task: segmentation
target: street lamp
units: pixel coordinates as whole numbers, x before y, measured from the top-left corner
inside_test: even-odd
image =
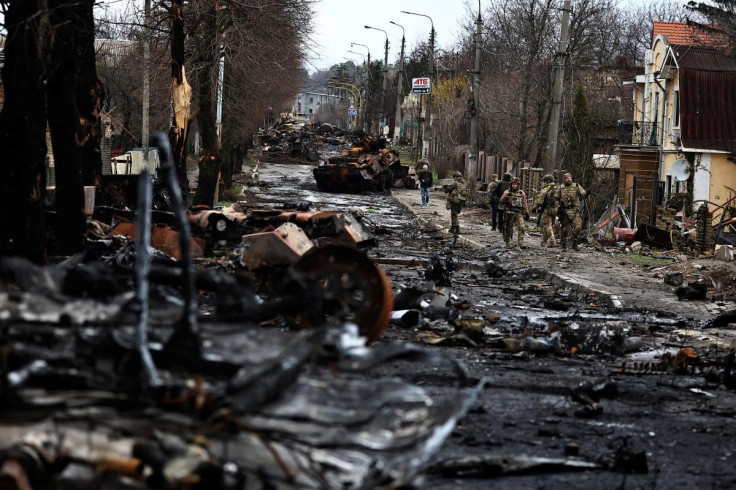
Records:
[[[350,44],[351,47],[358,46],[365,47],[367,51],[367,61],[368,67],[366,73],[366,80],[363,80],[365,97],[366,101],[364,110],[361,113],[361,117],[363,121],[362,127],[365,128],[365,119],[368,112],[368,107],[371,93],[370,92],[370,85],[366,81],[370,75],[371,65],[371,61],[370,50],[368,46],[364,44],[352,42]],[[367,129],[370,131],[370,128]]]
[[[395,121],[394,138],[398,134],[400,140],[401,134],[402,112],[401,107],[403,87],[403,83],[402,79],[404,70],[404,59],[405,37],[405,31],[403,26],[398,24],[393,21],[389,21],[390,23],[399,27],[402,29],[402,36],[400,56],[400,67],[397,78],[397,96],[395,112]]]
[[[363,44],[351,42],[350,45],[352,47],[357,46],[355,45],[365,47],[367,50],[368,55],[367,58],[369,67],[370,65],[371,61],[370,55],[370,51],[368,46]]]
[[[359,55],[363,58],[363,63],[365,66],[366,60],[366,56],[361,53],[356,51],[348,50],[347,52]]]
[[[434,54],[435,32],[433,25],[433,21],[431,17],[427,15],[408,11],[401,11],[401,13],[425,17],[429,19],[431,23],[430,44],[429,69],[429,74],[430,80],[434,75]],[[427,103],[425,125],[426,140],[431,150],[432,131],[431,120],[431,87],[430,92],[427,96]],[[429,157],[432,151],[428,151],[422,156]]]
[[[383,75],[383,79],[381,101],[381,107],[383,122],[379,125],[382,127],[386,124],[385,101],[385,95],[387,83],[387,78],[388,70],[387,66],[388,58],[388,53],[389,45],[388,34],[385,30],[366,25],[365,26],[366,29],[370,29],[380,31],[384,33],[386,38],[385,41],[385,53]],[[379,135],[381,132],[381,128],[379,128]]]

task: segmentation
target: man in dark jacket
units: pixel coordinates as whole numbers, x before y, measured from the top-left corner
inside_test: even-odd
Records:
[[[505,172],[501,181],[495,188],[492,194],[492,198],[495,197],[498,202],[494,210],[497,215],[497,229],[504,233],[504,220],[505,216],[504,209],[504,204],[500,203],[500,199],[504,192],[510,188],[511,184],[512,176],[510,172]],[[492,222],[496,220],[492,220]]]
[[[419,178],[420,188],[422,203],[422,207],[427,207],[430,195],[430,190],[433,184],[433,177],[432,173],[429,169],[428,164],[428,160],[422,159],[419,163],[423,165],[419,173]]]

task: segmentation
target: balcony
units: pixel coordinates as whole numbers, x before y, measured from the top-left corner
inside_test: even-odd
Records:
[[[618,143],[622,145],[643,146],[658,146],[661,140],[661,133],[658,127],[657,123],[626,120],[618,120]]]

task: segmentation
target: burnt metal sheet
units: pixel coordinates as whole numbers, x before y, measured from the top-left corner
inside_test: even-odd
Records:
[[[673,249],[672,238],[672,231],[665,230],[646,224],[640,224],[634,236],[634,241],[639,241],[646,244],[661,248],[669,249]]]
[[[155,249],[165,253],[176,259],[181,259],[181,254],[179,232],[170,227],[158,225],[153,225],[151,231],[151,244]],[[137,237],[137,232],[135,224],[128,222],[121,222],[111,228],[107,236],[121,235],[133,239]],[[204,256],[204,243],[200,238],[191,237],[190,242],[191,257],[200,257]]]
[[[242,261],[248,268],[252,270],[267,266],[294,264],[308,251],[315,246],[303,230],[293,223],[284,223],[272,232],[258,233],[243,236],[243,243],[245,248],[242,254]]]

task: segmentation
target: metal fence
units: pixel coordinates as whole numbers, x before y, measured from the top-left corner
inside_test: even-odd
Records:
[[[618,121],[618,136],[619,144],[639,146],[655,146],[659,144],[661,134],[660,134],[657,122],[647,122],[624,120]]]

